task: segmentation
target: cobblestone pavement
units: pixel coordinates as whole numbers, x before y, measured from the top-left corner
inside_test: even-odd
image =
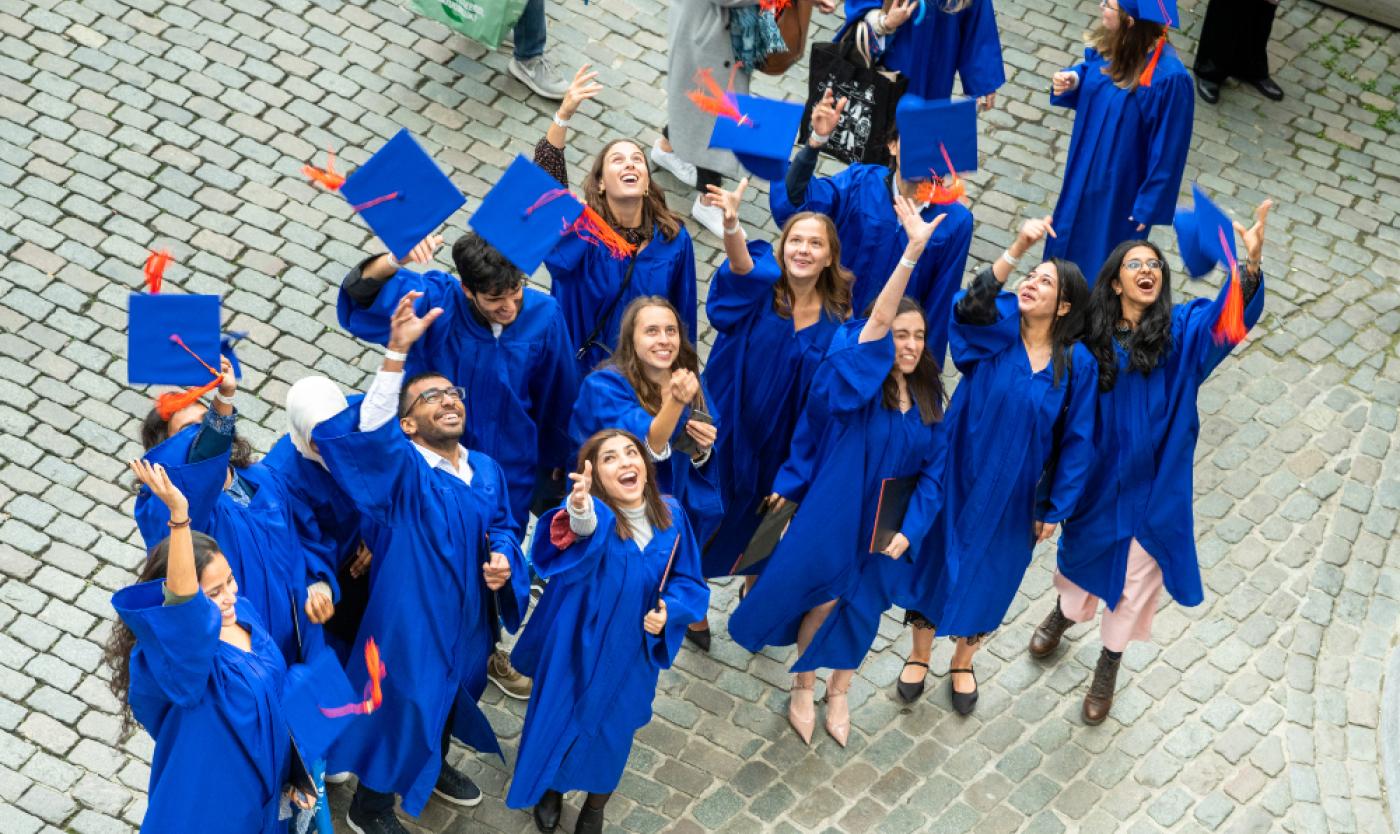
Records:
[[[907,641],[891,618],[852,692],[855,728],[847,751],[821,735],[809,751],[786,729],[785,652],[750,656],[727,640],[721,613],[712,655],[686,650],[662,682],[654,722],[642,731],[608,818],[626,831],[1197,831],[1390,832],[1376,751],[1382,669],[1400,613],[1400,455],[1393,451],[1400,398],[1400,230],[1399,37],[1306,0],[1282,5],[1271,54],[1287,99],[1276,105],[1232,83],[1218,109],[1199,104],[1189,171],[1240,215],[1267,193],[1279,201],[1270,230],[1268,311],[1254,338],[1206,384],[1196,478],[1199,546],[1209,593],[1203,606],[1162,610],[1155,644],[1131,647],[1112,718],[1098,729],[1081,725],[1077,710],[1099,645],[1081,626],[1056,664],[1032,663],[1023,645],[1051,600],[1049,551],[1041,551],[1006,626],[977,659],[983,694],[974,718],[953,715],[944,682],[911,709],[890,694]],[[0,12],[0,712],[0,832],[127,832],[141,819],[152,744],[144,734],[122,742],[98,657],[111,614],[108,598],[142,560],[121,460],[130,456],[147,394],[124,386],[125,302],[149,245],[171,246],[178,258],[167,279],[184,290],[224,293],[232,328],[248,330],[243,430],[264,450],[280,429],[287,384],[313,370],[360,388],[377,355],[336,329],[332,300],[344,268],[374,243],[338,197],[313,190],[298,169],[330,145],[352,166],[399,124],[410,127],[476,202],[515,153],[528,153],[553,108],[505,74],[508,52],[489,52],[387,2],[7,0]],[[1052,206],[1070,120],[1045,106],[1047,75],[1067,62],[1095,9],[1091,2],[1004,0],[999,15],[1010,82],[983,128],[983,170],[969,179],[978,223],[974,257],[994,257],[1018,218]],[[665,5],[647,0],[554,4],[549,38],[566,67],[590,57],[610,89],[576,119],[574,173],[608,135],[655,137],[664,114]],[[418,822],[429,831],[530,830],[528,815],[502,807],[507,770],[459,748],[453,755],[483,784],[488,800],[464,815],[432,802]],[[488,709],[512,756],[523,710],[491,690]],[[1183,53],[1191,53],[1204,2],[1184,0]],[[790,98],[800,95],[805,65],[780,85]],[[761,194],[745,211],[752,228],[766,221]],[[715,240],[700,234],[700,257],[717,265]],[[721,611],[734,607],[732,583],[715,594]]]

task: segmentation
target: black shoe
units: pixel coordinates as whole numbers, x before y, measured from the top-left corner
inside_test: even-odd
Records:
[[[562,795],[559,791],[547,790],[533,809],[532,814],[537,829],[545,834],[555,831],[560,820],[562,804]]]
[[[1220,96],[1220,87],[1219,83],[1197,76],[1196,79],[1196,90],[1201,99],[1207,103],[1213,105],[1218,103]]]
[[[482,793],[469,777],[444,762],[433,791],[434,794],[445,801],[460,807],[474,807],[482,801]]]
[[[604,808],[590,808],[585,800],[585,804],[581,807],[574,830],[575,834],[601,834],[604,826]]]
[[[372,813],[361,811],[352,803],[347,815],[347,827],[356,834],[410,834],[407,830],[399,821],[393,809],[378,813]]]
[[[685,636],[687,640],[693,642],[700,650],[709,653],[711,646],[711,632],[708,627],[701,630],[687,628]]]
[[[1269,76],[1250,82],[1262,95],[1271,100],[1276,101],[1281,101],[1284,97],[1284,92]]]
[[[927,671],[924,678],[916,682],[907,682],[902,679],[902,668],[901,677],[897,679],[896,688],[898,696],[905,703],[912,703],[920,698],[924,691]],[[905,668],[916,666],[929,670],[929,664],[924,662],[910,660],[905,662]]]
[[[978,698],[978,692],[976,688],[970,693],[961,693],[952,687],[952,704],[956,712],[963,716],[968,716],[974,711]],[[952,675],[962,673],[973,675],[974,684],[976,687],[976,678],[973,668],[962,668],[950,669],[950,689],[952,685]]]

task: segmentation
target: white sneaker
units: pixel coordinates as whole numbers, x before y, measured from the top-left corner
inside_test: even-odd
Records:
[[[723,239],[724,221],[723,210],[716,206],[704,205],[698,195],[691,209],[691,216],[718,238]]]
[[[509,65],[509,72],[538,95],[553,100],[563,100],[570,84],[546,56],[542,55],[522,62],[512,56]]]
[[[680,158],[676,153],[662,149],[660,138],[652,144],[649,156],[652,163],[668,171],[673,175],[683,184],[693,188],[697,184],[698,173],[695,165]]]
[[[328,784],[342,784],[346,782],[351,778],[352,774],[346,770],[338,773],[325,774],[324,778],[324,782]]]

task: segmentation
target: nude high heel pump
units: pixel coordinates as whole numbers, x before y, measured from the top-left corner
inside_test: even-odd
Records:
[[[841,747],[846,748],[850,730],[850,715],[847,695],[849,684],[847,690],[836,690],[828,683],[826,698],[827,703],[825,725],[826,730]]]
[[[795,674],[790,691],[789,722],[805,744],[810,745],[815,725],[814,683],[802,685]]]

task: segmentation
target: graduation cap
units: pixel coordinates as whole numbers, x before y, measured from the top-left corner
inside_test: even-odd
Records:
[[[1136,19],[1158,23],[1169,29],[1179,26],[1180,20],[1176,0],[1120,0],[1119,7],[1121,11]],[[1167,38],[1165,30],[1155,44],[1153,53],[1139,78],[1139,85],[1144,86],[1151,86],[1156,67],[1164,50]]]
[[[354,691],[335,654],[329,650],[318,652],[306,662],[292,665],[288,671],[282,697],[282,707],[292,736],[304,758],[311,762],[322,758],[350,722],[342,717],[328,717],[323,706],[344,704],[355,699]]]
[[[133,384],[167,384],[193,386],[181,392],[167,392],[157,398],[156,409],[166,421],[177,411],[195,402],[219,383],[220,375],[216,367],[221,353],[220,332],[220,298],[216,295],[160,295],[165,267],[173,260],[167,250],[151,251],[143,267],[148,293],[131,293],[128,305],[128,381]]]
[[[364,163],[348,176],[343,176],[334,169],[335,154],[330,151],[327,169],[323,170],[307,165],[302,173],[329,190],[339,191],[398,260],[405,259],[414,246],[438,228],[466,202],[466,198],[405,128],[399,131]]]
[[[1182,206],[1176,212],[1174,224],[1183,261],[1189,274],[1194,278],[1200,278],[1218,264],[1230,272],[1230,284],[1223,309],[1213,329],[1216,342],[1236,344],[1243,340],[1245,333],[1243,318],[1243,298],[1239,280],[1238,259],[1233,222],[1219,206],[1213,202],[1198,184],[1192,183],[1194,205],[1189,208]]]
[[[958,172],[975,171],[978,166],[976,101],[971,98],[930,101],[907,94],[900,99],[896,113],[897,126],[901,137],[899,167],[901,177],[912,182],[936,177],[944,181],[920,188],[919,198],[925,202],[948,204],[962,197],[966,189]]]
[[[732,150],[740,163],[753,175],[769,181],[782,181],[786,175],[789,157],[799,129],[804,108],[803,104],[734,93],[732,99],[739,118],[725,117],[716,118],[713,131],[709,141],[709,147]]]
[[[616,257],[626,257],[635,252],[636,247],[626,241],[596,213],[566,189],[551,175],[522,155],[517,155],[468,222],[478,234],[526,274],[532,274],[565,234],[576,234],[591,243],[604,246]]]

